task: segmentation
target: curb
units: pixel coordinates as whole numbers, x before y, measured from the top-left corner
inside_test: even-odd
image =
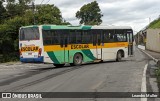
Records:
[[[157,65],[160,66],[160,60],[157,59],[153,57],[153,56],[146,52],[142,49],[138,48],[139,49],[148,56],[154,60],[154,63],[155,61]]]
[[[148,81],[150,84],[151,88],[153,91],[154,92],[158,92],[157,90],[158,88],[159,90],[158,85],[155,81],[157,81],[157,78],[150,78],[149,76],[149,81]],[[139,50],[145,54],[149,57],[155,62],[157,66],[155,67],[160,66],[160,60],[159,60],[155,58],[144,50],[140,48],[137,47],[138,49]],[[152,101],[152,100],[147,98],[145,99],[141,98],[141,101],[145,101],[149,100],[150,101],[151,100]],[[153,100],[154,101],[158,101],[160,100],[156,98],[154,99]],[[147,88],[147,80],[146,81],[146,90]],[[146,66],[145,65],[144,71],[145,71]],[[142,79],[142,85],[143,83],[143,77]],[[146,77],[147,79],[147,74],[146,73]],[[147,73],[147,68],[146,71]],[[142,87],[141,90],[142,92]],[[149,89],[149,91],[150,91],[150,90]],[[144,72],[143,72],[143,73],[144,73]]]

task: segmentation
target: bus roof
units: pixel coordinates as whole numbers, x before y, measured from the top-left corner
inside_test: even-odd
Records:
[[[31,25],[27,26],[23,26],[19,28],[27,28],[32,27],[36,27],[36,28],[40,26],[37,25]]]
[[[92,29],[133,29],[129,26],[100,26],[102,25],[98,26],[94,26],[84,25],[78,26],[64,25],[42,25],[42,27],[44,30],[47,29],[45,30],[49,29],[47,30],[52,29],[81,29],[85,30]]]
[[[66,25],[31,25],[29,26],[22,26],[21,28],[36,27],[42,26],[43,31],[44,30],[59,29],[80,29],[84,30],[95,29],[133,29],[129,26],[101,26],[103,25],[97,26],[96,24],[96,26],[82,25],[78,26]]]
[[[92,26],[85,26],[87,25],[83,26],[78,26],[64,25],[42,25],[42,29],[46,30],[55,29],[81,29],[86,30],[91,29]]]
[[[129,26],[92,26],[92,29],[133,29]]]

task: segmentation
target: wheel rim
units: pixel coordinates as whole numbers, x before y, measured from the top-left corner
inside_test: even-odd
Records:
[[[80,54],[76,54],[78,55],[75,55],[74,62],[79,65],[80,63],[81,65],[82,60],[82,56]]]
[[[81,57],[80,56],[76,56],[75,60],[77,64],[80,64],[81,62]]]

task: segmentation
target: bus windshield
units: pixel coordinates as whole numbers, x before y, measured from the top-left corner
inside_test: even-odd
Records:
[[[28,27],[30,28],[21,28],[20,31],[20,39],[21,41],[26,40],[39,40],[40,35],[38,30],[38,26],[37,28],[33,27]]]

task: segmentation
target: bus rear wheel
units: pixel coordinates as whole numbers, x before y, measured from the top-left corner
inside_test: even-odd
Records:
[[[78,66],[82,64],[83,57],[82,56],[80,53],[76,53],[74,56],[73,60],[73,64],[70,65],[73,65]]]
[[[120,62],[122,59],[122,55],[121,51],[118,51],[117,53],[117,57],[116,61]]]
[[[52,64],[56,67],[63,67],[65,65],[63,64]]]

